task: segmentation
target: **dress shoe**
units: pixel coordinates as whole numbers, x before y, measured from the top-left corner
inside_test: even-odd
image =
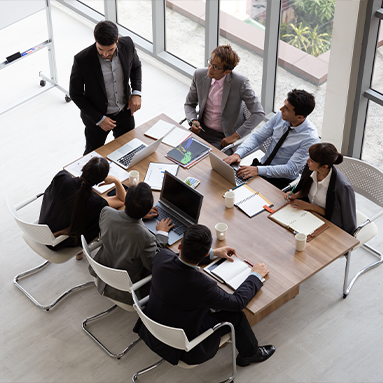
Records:
[[[254,356],[248,357],[244,357],[239,354],[238,355],[236,359],[236,364],[239,366],[244,367],[249,365],[252,363],[257,363],[265,361],[273,355],[276,349],[273,345],[265,345],[267,346],[262,346],[258,347],[258,351],[257,352]]]
[[[76,255],[76,260],[82,260],[83,258],[83,252],[81,252]]]

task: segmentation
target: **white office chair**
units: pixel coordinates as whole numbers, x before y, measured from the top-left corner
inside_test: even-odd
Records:
[[[48,311],[52,308],[65,297],[72,293],[94,285],[92,281],[80,284],[66,291],[57,298],[51,304],[45,305],[41,304],[27,291],[17,281],[30,276],[40,271],[45,268],[51,263],[62,264],[83,251],[81,247],[64,248],[58,251],[53,251],[47,248],[46,245],[55,246],[67,238],[69,236],[60,236],[55,238],[52,232],[48,226],[44,224],[30,223],[19,218],[18,211],[44,194],[41,193],[24,201],[15,206],[10,199],[6,196],[7,205],[10,212],[16,221],[23,233],[23,238],[32,250],[46,260],[43,264],[17,275],[14,279],[14,283],[38,308]]]
[[[232,366],[233,370],[231,376],[222,382],[223,383],[233,382],[236,374],[235,341],[235,337],[234,326],[229,322],[222,322],[207,330],[191,341],[189,341],[183,329],[165,326],[152,320],[143,313],[140,302],[138,300],[133,290],[132,294],[134,302],[133,306],[145,326],[150,332],[155,337],[168,346],[188,352],[220,328],[224,326],[230,326],[230,333],[224,335],[221,339],[220,346],[229,341],[232,345]],[[137,381],[138,376],[150,371],[162,364],[166,360],[162,359],[160,361],[146,368],[135,373],[132,378],[133,383]],[[198,365],[189,365],[180,360],[177,366],[184,368],[192,368]]]
[[[353,235],[361,242],[346,254],[346,262],[343,292],[343,298],[347,297],[353,285],[358,277],[364,273],[378,266],[383,263],[381,252],[378,251],[367,244],[369,240],[376,236],[378,229],[374,222],[378,218],[383,214],[383,172],[374,166],[364,161],[349,157],[344,156],[343,162],[336,166],[348,179],[353,187],[355,192],[360,194],[381,208],[374,214],[370,218],[361,212],[357,210],[357,228]],[[367,249],[378,258],[378,260],[359,271],[348,284],[348,280],[351,256],[351,252],[362,246]]]
[[[83,251],[91,267],[101,280],[113,288],[131,293],[132,289],[138,289],[151,280],[151,275],[146,277],[139,281],[133,284],[126,270],[113,269],[100,264],[93,259],[90,254],[90,249],[85,238],[81,236]],[[112,353],[95,335],[90,332],[86,326],[89,323],[106,316],[114,310],[118,306],[127,311],[134,312],[133,306],[126,303],[121,302],[108,298],[111,301],[116,304],[107,310],[93,316],[84,320],[82,324],[82,329],[111,357],[119,359],[132,349],[134,345],[140,341],[140,338],[133,341],[126,349],[119,353]],[[139,301],[143,305],[148,301],[148,296]],[[103,245],[100,240],[97,247]],[[96,246],[91,249],[94,250]]]

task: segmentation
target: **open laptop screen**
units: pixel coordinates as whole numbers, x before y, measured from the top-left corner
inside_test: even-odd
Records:
[[[178,178],[167,172],[165,173],[162,190],[161,191],[160,200],[168,205],[182,216],[196,224],[198,221],[202,204],[203,195]]]

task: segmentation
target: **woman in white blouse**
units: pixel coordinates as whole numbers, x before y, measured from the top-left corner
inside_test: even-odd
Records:
[[[297,208],[316,212],[323,216],[344,230],[351,234],[356,230],[356,219],[355,196],[354,190],[348,180],[340,170],[332,165],[339,164],[343,161],[343,157],[331,143],[318,143],[310,147],[309,152],[309,158],[299,183],[295,189],[295,193],[290,196],[286,193],[286,198],[292,206]]]

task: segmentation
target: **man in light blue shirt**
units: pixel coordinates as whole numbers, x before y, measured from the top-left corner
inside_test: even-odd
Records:
[[[279,112],[248,138],[239,146],[234,154],[224,159],[226,163],[231,164],[239,161],[244,157],[258,147],[268,138],[272,136],[272,140],[265,154],[259,162],[256,158],[251,166],[240,166],[237,175],[246,179],[252,177],[259,175],[277,187],[281,189],[286,186],[299,175],[299,171],[304,165],[309,156],[308,151],[311,145],[320,142],[316,128],[306,117],[313,111],[315,104],[315,99],[313,95],[303,90],[294,89],[290,92]],[[276,148],[282,137],[281,147]]]

